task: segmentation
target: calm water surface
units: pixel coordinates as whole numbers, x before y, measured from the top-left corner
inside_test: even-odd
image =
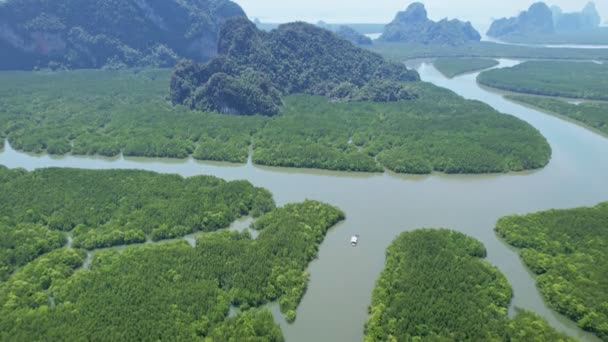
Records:
[[[278,204],[314,199],[337,205],[346,212],[347,219],[329,232],[320,249],[319,258],[309,266],[310,281],[308,290],[299,308],[296,324],[288,325],[276,314],[288,341],[360,341],[375,280],[383,268],[385,249],[399,233],[423,227],[444,227],[459,230],[482,241],[488,249],[488,261],[496,266],[506,275],[514,290],[514,298],[511,313],[517,307],[529,309],[543,316],[558,329],[586,341],[599,341],[590,334],[583,332],[573,323],[550,309],[542,300],[533,279],[514,251],[498,239],[493,230],[497,219],[505,215],[527,213],[552,208],[567,208],[592,205],[608,199],[608,158],[604,157],[608,149],[608,139],[576,125],[505,100],[501,95],[478,87],[475,73],[448,80],[426,62],[414,62],[424,80],[451,89],[464,97],[485,102],[502,112],[517,116],[538,128],[551,144],[553,151],[551,163],[543,170],[516,174],[473,176],[403,176],[391,174],[362,174],[258,167],[251,164],[238,165],[180,160],[132,158],[56,157],[31,155],[15,151],[8,145],[0,154],[0,164],[31,170],[51,166],[96,169],[142,169],[165,173],[176,173],[184,176],[213,175],[229,180],[246,179],[273,192]],[[350,247],[349,240],[352,234],[360,234],[359,247]],[[501,60],[501,67],[518,64],[514,61]]]

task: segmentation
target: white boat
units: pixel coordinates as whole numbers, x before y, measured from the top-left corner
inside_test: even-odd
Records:
[[[353,247],[357,245],[358,243],[359,235],[353,235],[351,238],[350,242]]]

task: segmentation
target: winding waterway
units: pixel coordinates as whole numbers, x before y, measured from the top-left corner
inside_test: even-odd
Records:
[[[504,215],[532,212],[552,208],[567,208],[595,204],[608,199],[608,158],[604,157],[608,149],[608,139],[569,122],[505,100],[501,95],[479,87],[474,73],[448,80],[427,62],[415,62],[412,66],[416,67],[424,80],[451,89],[464,97],[485,102],[502,112],[514,115],[532,124],[548,139],[553,150],[553,159],[545,169],[533,172],[499,175],[450,176],[438,174],[427,176],[403,176],[391,174],[361,174],[259,167],[251,164],[238,165],[180,160],[166,160],[121,157],[116,159],[68,156],[63,157],[39,156],[17,152],[8,145],[0,154],[0,163],[12,168],[21,167],[30,170],[49,166],[95,169],[141,169],[192,176],[201,174],[214,175],[228,180],[245,179],[272,191],[278,204],[314,199],[337,205],[346,212],[347,219],[329,232],[320,249],[319,258],[310,265],[310,284],[299,308],[297,321],[292,326],[279,319],[287,341],[360,341],[375,280],[383,268],[385,249],[399,233],[423,227],[444,227],[459,230],[482,241],[488,249],[488,261],[495,265],[506,275],[514,290],[513,311],[517,307],[529,309],[543,316],[556,328],[585,341],[598,341],[593,335],[583,332],[573,323],[550,309],[542,300],[533,279],[514,251],[498,239],[493,230],[496,220]],[[360,234],[359,246],[350,247],[349,239],[352,234]],[[500,66],[514,65],[518,62],[502,60]]]

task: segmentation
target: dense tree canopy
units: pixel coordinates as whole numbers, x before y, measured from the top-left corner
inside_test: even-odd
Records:
[[[459,75],[471,72],[479,71],[493,67],[499,64],[499,62],[493,59],[471,58],[438,58],[433,63],[434,67],[447,77],[452,78]]]
[[[528,267],[538,275],[537,282],[542,294],[550,304],[560,312],[577,322],[580,327],[595,333],[604,341],[608,341],[608,202],[591,208],[581,208],[566,210],[553,210],[522,216],[509,216],[498,221],[496,230],[508,243],[521,249],[521,257]]]
[[[387,249],[386,265],[377,282],[373,293],[369,319],[365,328],[365,341],[519,341],[569,341],[570,339],[554,330],[541,318],[529,312],[519,313],[513,321],[508,318],[507,311],[512,295],[512,290],[504,276],[497,269],[481,259],[487,254],[484,246],[476,240],[454,231],[425,229],[401,234]]]
[[[197,159],[242,162],[247,161],[249,146],[253,143],[253,162],[266,165],[358,171],[383,171],[383,167],[402,173],[428,173],[434,170],[452,173],[485,173],[539,168],[547,163],[551,154],[550,147],[540,133],[528,124],[511,116],[501,114],[481,102],[465,100],[452,92],[423,82],[413,82],[396,85],[389,81],[375,81],[358,91],[351,83],[343,83],[334,90],[341,93],[338,97],[364,97],[369,100],[395,99],[405,85],[407,94],[415,94],[416,98],[406,101],[378,103],[369,101],[345,102],[307,95],[286,96],[282,114],[274,117],[225,115],[194,111],[169,105],[162,94],[169,77],[168,71],[145,70],[141,71],[81,71],[54,73],[3,73],[0,78],[0,135],[6,135],[15,149],[33,152],[116,155],[184,158],[190,155]],[[390,74],[392,69],[381,68],[377,73]]]
[[[482,173],[539,168],[547,163],[551,154],[550,147],[539,133],[527,124],[510,116],[499,114],[481,102],[467,101],[449,91],[421,82],[409,84],[410,92],[420,95],[414,100],[391,103],[356,102],[348,103],[330,103],[324,98],[299,95],[288,98],[282,115],[278,116],[255,135],[253,161],[263,165],[318,168],[359,171],[378,171],[385,167],[395,172],[423,174],[438,171],[449,173]]]
[[[599,64],[592,62],[570,62],[548,61],[528,61],[513,67],[490,70],[480,74],[478,80],[481,84],[510,91],[539,95],[556,96],[597,100],[608,100],[608,64]]]
[[[243,10],[235,3],[228,0],[166,0],[162,1],[140,0],[8,0],[0,3],[0,21],[2,25],[0,36],[0,69],[65,68],[109,68],[144,65],[173,66],[180,57],[204,61],[216,55],[218,33],[223,22],[232,17],[245,17]]]
[[[222,231],[200,235],[194,248],[184,241],[165,244],[130,247],[121,252],[114,250],[96,251],[89,269],[82,268],[85,257],[84,251],[67,248],[59,249],[41,256],[15,272],[6,282],[0,282],[0,341],[60,340],[132,340],[149,341],[168,340],[193,341],[283,341],[282,334],[269,311],[256,309],[269,302],[278,300],[282,312],[291,320],[295,319],[295,311],[307,287],[308,276],[306,270],[308,263],[316,257],[318,248],[329,228],[345,217],[339,209],[312,200],[276,209],[258,219],[253,228],[262,231],[254,241],[248,233]],[[239,309],[235,317],[227,317],[231,305]],[[127,178],[127,174],[115,176],[116,181]]]
[[[250,114],[254,113],[270,115],[277,114],[280,101],[274,94],[279,92],[283,94],[305,93],[319,95],[329,95],[340,83],[347,82],[359,88],[364,87],[374,80],[401,82],[420,80],[418,74],[401,64],[387,62],[380,56],[357,47],[333,33],[313,25],[300,22],[282,25],[270,32],[259,31],[253,23],[243,18],[236,18],[227,22],[222,29],[218,45],[219,57],[207,64],[203,65],[186,61],[176,67],[171,83],[171,99],[174,104],[184,104],[190,107],[233,114]],[[244,94],[238,97],[226,96],[224,92],[240,88]],[[402,96],[398,99],[408,99],[412,97],[402,87]],[[222,74],[223,83],[218,84],[216,78]],[[262,73],[259,77],[250,77],[251,73]],[[260,83],[260,78],[266,80]]]
[[[587,102],[576,104],[572,104],[562,100],[551,98],[520,95],[511,95],[506,98],[516,101],[524,103],[558,115],[572,119],[586,126],[600,131],[608,135],[608,103],[604,102]]]
[[[245,181],[227,182],[217,178],[204,176],[185,179],[179,176],[136,171],[98,171],[63,169],[43,169],[32,172],[26,172],[0,168],[0,221],[10,227],[29,228],[22,223],[32,223],[31,230],[42,229],[38,224],[54,231],[70,232],[74,239],[74,246],[89,249],[144,242],[149,239],[158,240],[173,238],[200,231],[213,231],[228,227],[236,218],[247,215],[258,216],[272,209],[274,205],[271,194],[265,189],[257,188]],[[36,241],[39,237],[35,234],[28,237],[26,243],[39,246],[43,251],[57,246],[57,242],[48,241],[48,247]],[[25,238],[13,234],[14,242],[6,242],[13,245]],[[36,257],[36,251],[29,251],[29,258]],[[22,260],[28,261],[26,256]]]

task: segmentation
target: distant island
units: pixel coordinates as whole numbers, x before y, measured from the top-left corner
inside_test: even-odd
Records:
[[[493,22],[487,33],[488,36],[509,42],[550,43],[593,43],[602,44],[608,41],[608,32],[600,29],[601,18],[593,2],[588,3],[580,12],[564,13],[560,7],[556,6],[550,7],[543,2],[538,2],[531,5],[527,11],[523,11],[516,17],[498,19]]]
[[[337,29],[336,34],[342,38],[347,40],[357,45],[369,45],[373,44],[372,39],[358,32],[354,29],[346,25],[342,25]]]
[[[221,30],[218,46],[219,56],[206,65],[187,61],[176,66],[171,82],[171,99],[174,104],[182,104],[194,109],[219,112],[226,114],[258,114],[273,115],[278,114],[283,104],[282,96],[297,93],[326,96],[336,101],[366,101],[387,102],[411,99],[415,96],[400,82],[419,81],[418,72],[407,69],[403,64],[385,61],[381,56],[358,47],[327,30],[302,22],[281,25],[268,33],[257,29],[255,24],[245,18],[233,18],[227,22]]]
[[[204,61],[216,56],[217,39],[222,24],[231,17],[247,17],[240,6],[228,0],[189,1],[173,0],[156,1],[146,0],[81,0],[77,1],[61,0],[50,1],[36,0],[8,0],[0,4],[0,70],[46,68],[56,69],[113,68],[144,66],[170,67],[182,58]]]
[[[464,22],[456,19],[450,20],[446,19],[436,22],[429,19],[425,7],[422,3],[416,2],[409,5],[406,11],[399,12],[391,23],[386,26],[384,31],[379,40],[386,42],[400,42],[430,44],[459,45],[473,41],[481,41],[481,36],[473,27],[470,22]]]

